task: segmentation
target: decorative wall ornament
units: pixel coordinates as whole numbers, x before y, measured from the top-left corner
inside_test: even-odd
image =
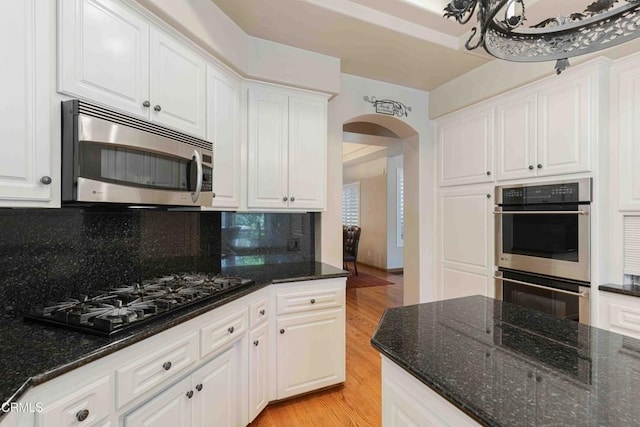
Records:
[[[640,0],[605,0],[587,1],[584,11],[571,13],[567,16],[550,17],[529,27],[525,27],[525,7],[524,0],[453,0],[444,8],[444,17],[453,18],[461,24],[465,24],[477,13],[478,26],[473,28],[465,46],[469,51],[483,46],[488,53],[497,58],[518,62],[536,62],[556,60],[556,71],[558,75],[569,65],[568,58],[595,52],[627,42],[640,36]]]
[[[403,103],[396,101],[387,99],[383,100],[377,100],[375,96],[370,98],[369,96],[364,96],[364,101],[368,102],[374,105],[376,113],[384,114],[393,116],[404,117],[408,117],[408,112],[412,112],[412,108],[403,104]]]

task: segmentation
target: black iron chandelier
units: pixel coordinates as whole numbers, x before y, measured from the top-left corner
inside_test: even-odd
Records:
[[[555,71],[559,74],[569,65],[568,58],[590,53],[618,45],[640,36],[640,0],[596,0],[587,5],[583,11],[546,19],[531,26],[525,26],[525,7],[524,0],[452,0],[443,11],[446,18],[454,18],[459,24],[466,24],[477,11],[478,26],[473,28],[465,46],[469,51],[483,46],[488,53],[497,58],[518,62],[536,62],[556,60]]]

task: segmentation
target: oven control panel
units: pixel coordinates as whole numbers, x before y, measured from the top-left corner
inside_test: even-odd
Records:
[[[585,201],[584,196],[581,201],[581,190],[579,182],[572,182],[568,183],[560,183],[541,185],[529,185],[514,187],[499,187],[498,199],[500,204],[511,205],[541,204],[550,203],[573,203],[586,202],[590,201],[590,191],[588,192],[589,196]],[[585,193],[583,188],[582,194]]]

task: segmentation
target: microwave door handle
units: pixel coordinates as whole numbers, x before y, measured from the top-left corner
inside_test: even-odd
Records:
[[[202,187],[202,183],[203,177],[202,178],[203,171],[202,160],[200,154],[197,150],[194,150],[192,156],[196,163],[197,168],[196,177],[196,186],[194,191],[192,194],[192,201],[195,202],[197,201],[200,195]]]
[[[522,285],[532,287],[538,288],[551,291],[556,292],[562,293],[583,298],[586,295],[585,292],[574,292],[561,289],[554,288],[546,286],[534,284],[527,282],[495,276],[494,275],[494,279],[502,281],[505,281]]]
[[[547,215],[551,214],[556,215],[587,215],[587,212],[583,210],[578,210],[576,211],[492,211],[496,215]]]

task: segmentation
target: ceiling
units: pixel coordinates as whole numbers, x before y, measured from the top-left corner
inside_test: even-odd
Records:
[[[340,58],[342,72],[420,89],[428,91],[491,60],[481,49],[469,53],[463,46],[474,20],[465,27],[442,17],[442,11],[447,4],[448,0],[211,0],[219,7],[249,35],[300,48]],[[542,21],[546,17],[583,10],[588,1],[582,0],[526,0],[528,22],[532,24]]]

